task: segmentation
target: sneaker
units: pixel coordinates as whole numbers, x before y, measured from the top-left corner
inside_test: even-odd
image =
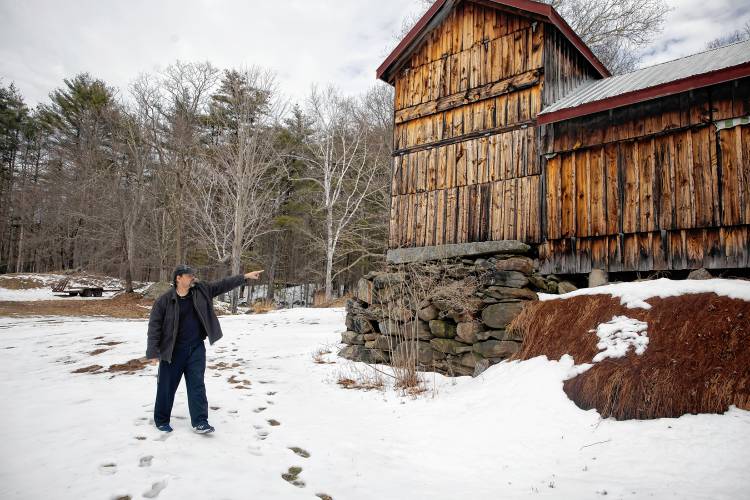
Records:
[[[173,431],[173,428],[167,423],[168,424],[164,424],[158,425],[156,426],[158,430],[163,432],[168,433]]]
[[[194,432],[201,434],[211,433],[215,431],[215,428],[206,422],[202,422],[195,426],[193,428]]]

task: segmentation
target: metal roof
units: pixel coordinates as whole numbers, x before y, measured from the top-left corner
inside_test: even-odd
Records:
[[[584,83],[571,93],[542,110],[539,116],[539,123],[546,123],[567,119],[684,91],[738,78],[750,73],[750,40],[748,40],[684,57],[624,74]]]
[[[424,36],[438,25],[461,0],[436,0],[433,4],[376,70],[376,77],[390,84],[395,67],[399,67],[412,51],[424,40]],[[567,23],[550,5],[532,0],[486,0],[479,4],[535,16],[555,26],[603,78],[611,75],[607,69]]]

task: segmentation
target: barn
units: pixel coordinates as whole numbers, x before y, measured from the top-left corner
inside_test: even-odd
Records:
[[[394,86],[394,134],[388,262],[410,262],[431,249],[462,249],[461,245],[516,240],[535,248],[540,273],[579,274],[598,269],[614,272],[707,269],[747,269],[750,263],[750,42],[742,42],[614,77],[556,11],[548,5],[528,0],[437,0],[376,71],[378,78]]]

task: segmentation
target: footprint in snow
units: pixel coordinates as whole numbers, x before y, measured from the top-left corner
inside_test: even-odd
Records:
[[[266,407],[259,407],[253,410],[255,413],[259,413],[264,411],[268,408]]]
[[[117,471],[117,466],[115,463],[109,462],[108,463],[104,463],[99,465],[99,471],[103,474],[108,475],[112,475],[116,473]]]
[[[280,422],[274,419],[271,419],[267,420],[268,424],[272,426],[280,426],[281,424]]]
[[[161,492],[163,490],[167,487],[167,479],[163,479],[163,480],[153,483],[150,489],[143,493],[143,496],[147,498],[154,498],[158,496]]]
[[[310,453],[302,448],[298,447],[289,447],[289,449],[297,455],[303,458],[308,458],[311,456]]]
[[[153,459],[153,455],[148,455],[140,457],[139,462],[139,467],[150,467]]]
[[[305,482],[299,479],[299,475],[302,471],[302,468],[297,466],[291,466],[286,473],[282,473],[282,478],[286,481],[300,488],[305,488]]]

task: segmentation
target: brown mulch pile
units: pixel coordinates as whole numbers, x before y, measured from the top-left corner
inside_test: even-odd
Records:
[[[46,285],[42,282],[27,278],[19,278],[14,274],[9,274],[7,275],[0,276],[0,287],[8,289],[17,290],[44,288]]]
[[[710,293],[650,299],[651,309],[629,309],[621,305],[619,299],[606,295],[583,296],[528,304],[510,327],[524,333],[523,348],[513,359],[529,359],[543,354],[553,360],[570,353],[577,364],[590,363],[597,352],[598,337],[592,330],[619,314],[647,322],[648,347],[642,355],[636,355],[631,349],[625,358],[603,360],[584,373],[564,382],[564,392],[582,409],[594,408],[604,417],[620,419],[649,419],[701,413],[723,413],[731,404],[750,411],[750,302],[723,297]]]
[[[67,299],[43,301],[0,301],[0,316],[29,316],[46,315],[69,316],[107,316],[116,318],[135,319],[145,318],[149,316],[152,300],[144,299],[138,294],[133,293],[129,294],[122,293],[110,299],[92,300],[85,300]]]

